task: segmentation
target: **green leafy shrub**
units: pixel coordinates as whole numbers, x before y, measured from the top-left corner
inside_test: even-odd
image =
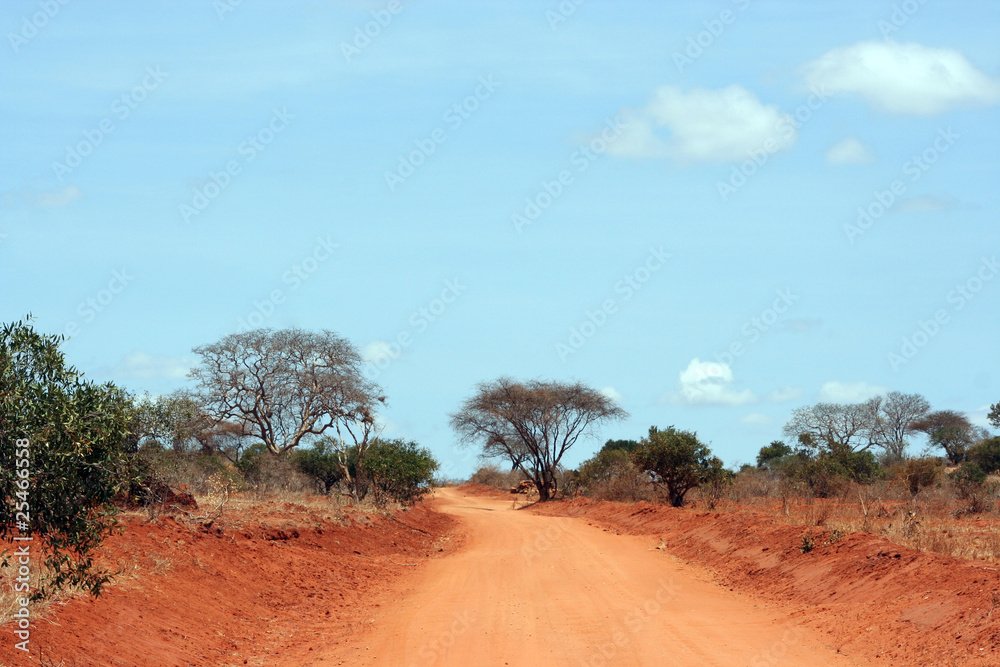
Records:
[[[654,426],[650,428],[649,434],[632,453],[635,464],[650,477],[650,481],[665,488],[671,505],[677,507],[683,506],[687,491],[709,481],[719,474],[723,467],[722,461],[712,455],[710,449],[698,440],[694,432],[678,430],[672,426],[662,430]]]
[[[24,505],[28,529],[39,539],[52,575],[33,596],[38,599],[65,587],[84,587],[96,596],[111,576],[94,568],[91,557],[106,535],[116,526],[114,500],[128,491],[134,475],[128,444],[132,405],[128,394],[111,384],[96,385],[67,364],[59,347],[63,337],[39,334],[25,321],[4,325],[0,331],[0,539],[13,535],[17,524],[15,499]],[[27,461],[26,478],[18,477],[18,460]],[[31,447],[18,447],[26,438]],[[27,450],[30,456],[14,456]]]
[[[1000,470],[1000,437],[995,437],[985,440],[971,448],[968,453],[969,460],[978,465],[983,472],[988,475]]]
[[[412,503],[428,492],[438,465],[429,450],[420,447],[416,442],[399,439],[391,440],[376,440],[369,450],[364,463],[364,472],[369,481],[376,503],[383,504],[389,501]]]

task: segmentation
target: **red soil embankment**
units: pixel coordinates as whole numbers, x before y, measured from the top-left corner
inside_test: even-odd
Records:
[[[0,625],[0,665],[129,666],[236,665],[301,666],[330,646],[341,642],[370,620],[370,612],[391,583],[413,563],[452,549],[454,544],[438,539],[455,528],[456,521],[421,504],[392,516],[352,511],[340,522],[319,516],[314,510],[299,505],[275,503],[264,520],[256,516],[232,528],[181,523],[168,517],[149,522],[134,518],[127,523],[124,533],[109,537],[102,547],[102,561],[112,567],[126,567],[126,572],[97,599],[82,596],[58,603],[32,624],[30,656],[16,650],[12,624]],[[227,509],[225,516],[230,523],[241,517]]]
[[[912,550],[867,533],[833,534],[826,528],[787,525],[750,511],[711,513],[644,503],[629,504],[578,499],[533,505],[531,511],[548,515],[580,517],[613,532],[659,536],[667,553],[709,568],[722,585],[797,609],[792,616],[827,633],[832,643],[845,653],[890,665],[1000,665],[1000,574],[996,565]],[[813,549],[803,553],[803,537],[810,537]]]

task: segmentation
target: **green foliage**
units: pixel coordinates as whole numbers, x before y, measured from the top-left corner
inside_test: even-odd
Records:
[[[991,409],[988,415],[988,419],[993,426],[1000,429],[1000,401],[998,403],[991,405]]]
[[[313,447],[292,452],[290,458],[294,466],[300,471],[323,485],[325,493],[329,494],[334,487],[344,478],[344,473],[340,465],[340,459],[337,452],[325,438],[316,443]],[[352,461],[351,470],[354,466]]]
[[[54,573],[33,596],[39,599],[66,587],[84,587],[97,596],[110,576],[93,568],[92,553],[116,525],[114,499],[128,490],[133,474],[130,458],[130,425],[134,416],[130,397],[112,384],[97,385],[84,379],[74,368],[67,366],[60,348],[61,337],[38,334],[27,321],[5,324],[0,331],[0,516],[0,539],[13,535],[16,521],[14,498],[21,502],[27,497],[30,531],[41,541],[46,563]],[[18,481],[16,460],[28,460],[27,490],[16,486]],[[30,440],[29,456],[15,443],[22,439]]]
[[[428,492],[438,465],[429,450],[420,447],[415,441],[394,440],[376,440],[369,450],[364,462],[364,470],[369,480],[376,502],[381,504],[391,500],[399,502],[412,503]]]
[[[980,487],[986,482],[987,476],[986,472],[975,462],[966,462],[960,466],[957,470],[952,473],[952,479],[960,489],[974,489]]]
[[[800,548],[800,552],[807,553],[815,549],[815,538],[810,534],[806,534],[802,536]]]
[[[604,445],[600,451],[602,452],[609,451],[619,451],[632,452],[641,444],[637,441],[633,440],[613,440],[609,439]]]
[[[758,468],[773,469],[774,463],[793,453],[793,449],[782,441],[777,440],[764,447],[762,447],[756,458],[756,464]]]
[[[986,475],[991,474],[1000,470],[1000,437],[994,437],[989,439],[985,440],[971,448],[968,453],[968,459],[979,466]]]
[[[768,468],[781,474],[790,480],[807,485],[817,497],[823,498],[836,496],[848,481],[852,480],[862,484],[881,479],[885,474],[874,455],[868,451],[854,451],[844,446],[834,446],[819,450],[815,453],[804,448],[799,449],[790,454],[770,459],[767,463]]]
[[[652,483],[661,484],[666,488],[670,504],[676,507],[683,506],[685,497],[689,490],[711,480],[722,473],[723,466],[722,461],[711,455],[709,448],[699,441],[694,432],[678,430],[671,426],[663,431],[654,426],[649,429],[649,434],[633,452],[633,460],[638,467],[649,475]]]
[[[636,469],[632,461],[632,457],[629,451],[623,448],[610,448],[605,447],[581,465],[578,471],[579,475],[579,482],[582,487],[586,487],[597,482],[607,481],[624,474],[635,474]]]

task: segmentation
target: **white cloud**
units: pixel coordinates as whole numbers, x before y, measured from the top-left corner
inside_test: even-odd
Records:
[[[868,41],[834,49],[804,66],[807,84],[825,89],[832,94],[857,94],[873,106],[891,113],[923,115],[940,114],[954,107],[997,103],[1000,99],[1000,81],[989,77],[978,70],[958,50],[923,46],[916,43],[900,44],[892,42]]]
[[[22,202],[30,206],[55,208],[67,206],[83,197],[82,189],[75,185],[68,185],[57,189],[39,191],[31,188],[26,188],[19,190],[13,190],[0,193],[0,200],[7,202]]]
[[[847,382],[831,381],[823,384],[820,391],[820,398],[821,402],[844,403],[856,403],[865,401],[876,396],[884,394],[889,390],[885,387],[871,385],[865,382]]]
[[[958,201],[951,197],[937,197],[926,195],[902,200],[890,210],[894,212],[929,212],[953,210],[959,207]]]
[[[132,351],[113,369],[113,375],[133,379],[164,378],[173,379],[186,377],[188,372],[195,364],[194,360],[189,358],[169,357],[157,357],[141,351]]]
[[[617,404],[621,405],[623,398],[621,394],[612,386],[608,386],[600,389],[600,393],[612,400]]]
[[[790,116],[779,112],[776,106],[763,104],[750,92],[737,84],[718,90],[697,89],[686,93],[673,86],[660,87],[647,105],[638,109],[628,109],[621,112],[625,122],[622,135],[609,145],[608,152],[622,157],[641,158],[670,158],[681,163],[738,161],[748,159],[752,153],[763,151],[771,154],[786,150],[794,144],[797,134]]]
[[[868,147],[855,137],[849,137],[830,147],[825,153],[827,163],[832,165],[839,166],[870,163],[875,160],[875,155]]]
[[[391,345],[388,341],[380,340],[376,340],[363,347],[362,355],[365,360],[371,363],[377,364],[382,361],[395,359],[401,356],[399,348]]]
[[[799,399],[802,394],[802,389],[797,387],[785,387],[773,391],[768,394],[767,400],[771,402],[787,402]]]
[[[740,422],[749,424],[762,425],[771,423],[771,418],[765,415],[758,413],[752,413],[740,418]]]
[[[728,364],[717,362],[703,362],[694,357],[685,370],[679,374],[680,393],[676,395],[675,400],[685,404],[720,405],[744,405],[757,400],[753,392],[748,389],[738,392],[730,388],[734,381],[732,372]]]

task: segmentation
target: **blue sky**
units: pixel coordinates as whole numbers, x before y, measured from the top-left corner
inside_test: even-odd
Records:
[[[0,146],[0,320],[13,321],[31,311],[42,331],[71,334],[64,351],[89,377],[159,394],[186,386],[192,349],[246,326],[329,328],[356,343],[389,396],[386,435],[412,438],[434,450],[452,476],[468,475],[478,462],[455,446],[447,418],[480,382],[502,376],[583,381],[616,397],[632,417],[579,444],[565,461],[572,467],[610,438],[640,438],[652,424],[696,430],[728,464],[752,461],[760,447],[777,438],[793,409],[822,400],[853,402],[887,390],[922,393],[935,408],[965,410],[984,426],[987,405],[999,401],[998,150],[1000,146],[1000,5],[993,2],[555,2],[418,2],[348,1],[114,3],[11,1],[0,4]]]

